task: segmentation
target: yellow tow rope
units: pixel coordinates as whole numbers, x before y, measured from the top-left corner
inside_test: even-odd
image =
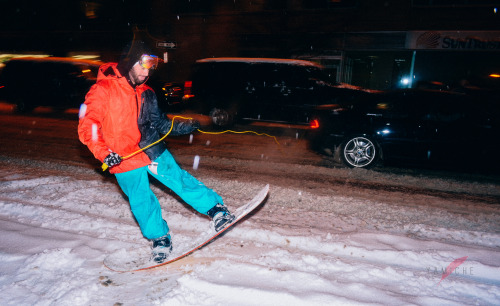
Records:
[[[121,160],[125,160],[132,157],[141,152],[157,144],[162,141],[172,132],[174,125],[174,120],[177,118],[189,120],[194,118],[179,116],[177,115],[172,118],[171,126],[169,130],[163,137],[147,146],[136,151],[124,157],[120,156]],[[273,138],[278,145],[280,145],[276,137],[265,133],[258,133],[254,131],[239,131],[227,130],[219,132],[209,132],[198,129],[197,131],[201,133],[215,135],[227,133],[243,134],[244,133],[252,133],[261,136],[265,136]],[[107,164],[103,163],[101,167],[103,172],[109,168]]]

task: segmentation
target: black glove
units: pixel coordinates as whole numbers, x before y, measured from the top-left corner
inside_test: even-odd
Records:
[[[200,124],[197,120],[191,119],[183,121],[176,122],[174,123],[174,127],[171,133],[172,136],[184,135],[189,134],[196,130],[200,128]]]
[[[201,126],[199,121],[192,119],[191,118],[188,122],[191,124],[192,130],[191,132],[194,131],[198,130],[200,127]]]
[[[111,152],[104,160],[103,162],[110,168],[117,165],[121,163],[122,159],[117,153],[113,152]]]

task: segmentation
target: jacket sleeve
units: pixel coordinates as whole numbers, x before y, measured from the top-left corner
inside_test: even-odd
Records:
[[[160,134],[166,134],[171,130],[172,121],[174,125],[170,134],[170,135],[174,136],[188,134],[195,130],[200,126],[194,125],[192,121],[172,120],[168,119],[167,115],[159,108],[157,98],[153,91],[148,90],[148,97],[152,103],[149,104],[151,108],[149,110],[149,117],[153,125]]]
[[[89,148],[89,149],[98,160],[103,161],[106,156],[109,155],[110,151],[103,139],[102,132],[102,124],[106,110],[106,102],[108,98],[108,92],[101,86],[95,83],[87,94],[83,105],[80,112],[80,118],[78,128],[79,140]]]

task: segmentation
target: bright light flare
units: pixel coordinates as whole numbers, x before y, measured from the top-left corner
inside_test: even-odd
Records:
[[[385,130],[377,131],[378,136],[379,135],[382,135],[380,134],[385,135],[389,134],[392,132],[388,129],[383,129]]]

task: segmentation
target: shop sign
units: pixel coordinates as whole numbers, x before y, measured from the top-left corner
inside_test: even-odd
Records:
[[[478,51],[482,50],[487,51],[500,51],[500,31],[484,31],[480,32],[476,31],[413,31],[408,33],[407,42],[407,47],[410,49],[434,49],[438,50],[473,51]]]

